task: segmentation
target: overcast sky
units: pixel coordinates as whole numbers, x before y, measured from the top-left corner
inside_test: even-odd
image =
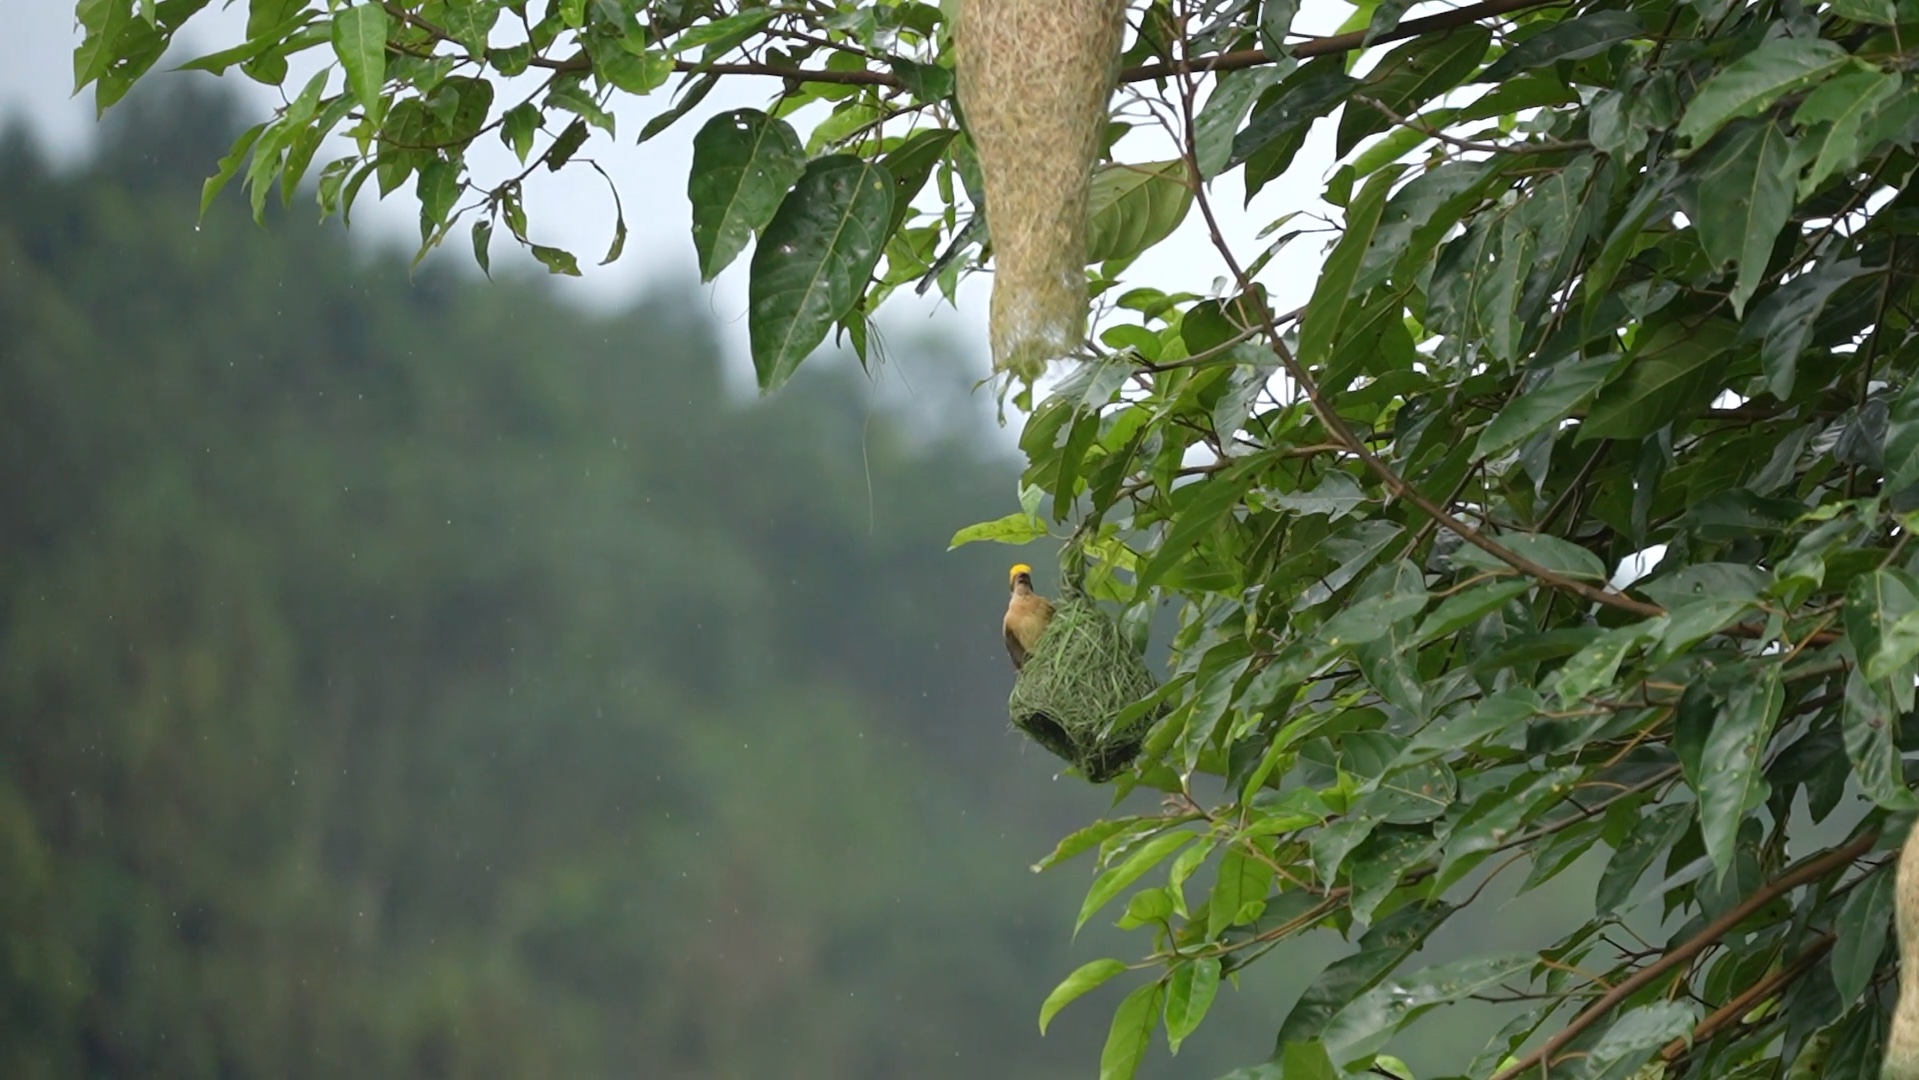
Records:
[[[779,87],[769,79],[735,79],[713,92],[694,117],[641,147],[633,143],[641,126],[667,105],[666,89],[648,99],[623,98],[616,110],[620,137],[616,143],[597,132],[587,151],[618,183],[631,233],[623,259],[609,267],[593,266],[605,250],[612,232],[612,205],[604,183],[588,168],[539,175],[526,200],[535,237],[578,253],[585,277],[561,283],[565,293],[587,303],[621,302],[652,283],[694,281],[696,269],[685,190],[691,138],[701,118],[723,108],[764,104]],[[91,91],[71,97],[71,50],[78,39],[70,0],[0,0],[0,109],[28,115],[49,146],[62,156],[84,153],[94,124]],[[1214,185],[1213,196],[1224,227],[1244,259],[1252,253],[1257,232],[1284,212],[1313,206],[1330,158],[1329,133],[1320,129],[1287,176],[1269,185],[1246,211],[1235,173]],[[895,347],[927,329],[963,340],[978,378],[987,375],[988,363],[984,343],[987,278],[976,275],[961,291],[959,309],[904,294],[889,301],[881,323]],[[1194,212],[1176,235],[1156,248],[1128,273],[1128,283],[1204,292],[1225,271]],[[704,293],[729,342],[728,369],[741,380],[751,377],[746,358],[746,260],[743,256]],[[193,36],[147,78],[197,78],[164,70],[194,55],[235,44],[243,38],[245,3],[224,11],[215,3],[188,30]],[[1261,276],[1282,311],[1308,297],[1321,244],[1311,239],[1296,243]],[[405,244],[417,241],[416,209],[409,184],[376,208],[370,184],[355,211],[355,231],[385,232]],[[468,160],[481,177],[500,175],[513,160],[496,139],[482,138]],[[1352,8],[1326,2],[1301,17],[1302,31],[1329,33]],[[1166,148],[1135,134],[1120,145],[1121,156],[1142,161],[1171,155]],[[276,99],[272,92],[233,72],[225,80],[246,92],[264,117]],[[430,255],[430,259],[471,261],[462,237]],[[508,244],[495,239],[496,262]]]

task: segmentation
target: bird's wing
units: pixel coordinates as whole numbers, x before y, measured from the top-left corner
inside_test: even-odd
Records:
[[[1021,670],[1027,656],[1027,652],[1014,628],[1009,624],[1004,627],[1004,635],[1007,648],[1016,670]]]

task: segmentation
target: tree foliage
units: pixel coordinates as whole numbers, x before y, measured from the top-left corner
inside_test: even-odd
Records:
[[[1090,852],[1099,867],[1079,922],[1117,906],[1140,939],[1139,963],[1082,967],[1047,1000],[1046,1015],[1100,982],[1124,982],[1101,1073],[1128,1076],[1156,1028],[1175,1046],[1199,1027],[1222,979],[1315,929],[1356,942],[1279,1022],[1271,1059],[1246,1075],[1319,1078],[1363,1073],[1403,1026],[1440,1005],[1487,996],[1519,1005],[1466,1076],[1873,1076],[1892,983],[1883,824],[1915,808],[1901,756],[1919,674],[1919,556],[1906,550],[1919,498],[1919,338],[1912,325],[1919,86],[1911,74],[1919,14],[1901,1],[1497,0],[1426,14],[1394,0],[1362,4],[1337,36],[1292,34],[1297,0],[1158,0],[1133,5],[1119,116],[1168,133],[1178,158],[1137,159],[1120,125],[1092,201],[1098,334],[1034,406],[1022,434],[1032,506],[1088,558],[1091,591],[1140,612],[1169,599],[1180,611],[1161,720],[1121,788],[1164,792],[1162,809],[1093,824],[1047,862]],[[689,187],[703,273],[721,272],[753,236],[751,332],[763,387],[776,387],[837,325],[863,350],[867,313],[902,285],[946,290],[991,255],[964,125],[954,111],[945,12],[931,4],[428,0],[346,4],[253,0],[246,43],[191,64],[282,83],[290,54],[330,48],[333,61],[223,159],[208,191],[241,174],[255,205],[294,191],[327,131],[344,131],[358,151],[319,167],[320,205],[344,213],[370,177],[383,193],[414,184],[426,250],[469,219],[482,265],[495,220],[555,271],[574,272],[573,256],[536,245],[521,187],[614,134],[613,95],[662,94],[644,137],[687,117],[718,78],[781,76],[770,107],[704,119]],[[1308,304],[1278,312],[1260,283],[1277,251],[1325,235],[1291,211],[1254,237],[1219,230],[1212,185],[1235,173],[1250,196],[1289,170],[1322,120],[1339,161],[1324,179],[1332,238]],[[1556,939],[1432,965],[1418,947],[1502,872],[1533,888],[1586,858],[1604,864],[1593,901]],[[77,75],[110,104],[206,0],[85,0]],[[1232,269],[1224,289],[1169,293],[1127,285],[1127,267],[1193,213]],[[526,164],[511,176],[475,177],[464,156],[473,139],[498,136]]]

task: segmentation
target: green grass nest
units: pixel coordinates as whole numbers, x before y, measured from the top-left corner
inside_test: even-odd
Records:
[[[1122,710],[1152,693],[1157,683],[1138,654],[1127,642],[1112,617],[1084,595],[1068,593],[1056,602],[1053,616],[1016,679],[1008,702],[1011,723],[1046,749],[1075,766],[1090,782],[1103,783],[1128,767],[1160,710],[1150,710],[1120,726],[1114,724]]]

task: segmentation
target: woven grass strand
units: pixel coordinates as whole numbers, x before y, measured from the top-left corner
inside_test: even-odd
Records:
[[[1886,1042],[1882,1080],[1919,1080],[1919,827],[1915,827],[1907,838],[1898,864],[1895,891],[1896,930],[1899,946],[1899,995]]]
[[[1098,784],[1112,778],[1132,761],[1158,713],[1149,712],[1118,728],[1113,722],[1126,707],[1154,692],[1156,681],[1108,614],[1092,601],[1079,594],[1066,593],[1056,601],[1054,615],[1015,682],[1009,701],[1011,723],[1046,749],[1075,766],[1089,780]]]
[[[990,316],[990,337],[995,369],[1035,377],[1046,361],[1070,355],[1085,336],[1087,310],[1085,260],[1088,187],[1109,115],[1107,106],[1117,78],[1125,10],[1124,0],[961,0],[955,28],[957,92],[980,164],[995,267]]]

